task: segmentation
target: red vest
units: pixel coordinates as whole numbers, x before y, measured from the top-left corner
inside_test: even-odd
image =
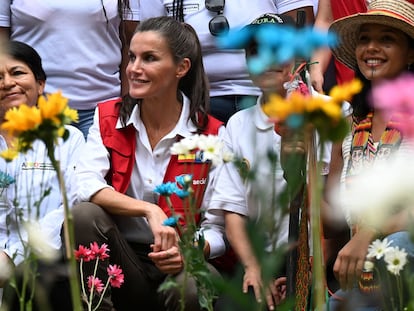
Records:
[[[108,150],[111,156],[111,168],[106,177],[107,180],[118,192],[125,193],[129,185],[135,159],[136,137],[136,133],[135,129],[132,125],[119,129],[115,128],[119,115],[119,109],[120,105],[115,105],[122,99],[115,99],[98,104],[101,136],[104,144]],[[195,195],[195,207],[194,216],[197,224],[200,219],[200,214],[198,211],[201,205],[208,179],[208,175],[210,163],[179,162],[177,156],[173,155],[168,165],[167,170],[164,176],[164,182],[175,182],[175,177],[184,174],[193,174],[193,187]],[[230,247],[223,256],[210,260],[210,262],[220,271],[232,272],[238,259]],[[190,207],[188,199],[184,200],[180,199],[177,195],[173,194],[171,197],[172,204],[174,208],[174,213],[183,216],[180,220],[181,225],[185,225],[185,209]],[[207,128],[203,133],[216,135],[220,127],[224,123],[210,116]],[[158,204],[169,218],[172,213],[164,197],[160,196]]]
[[[136,136],[136,130],[132,125],[119,129],[115,129],[119,114],[119,109],[120,105],[115,105],[122,99],[115,99],[98,104],[100,126],[100,130],[103,142],[110,154],[111,168],[106,177],[107,182],[114,187],[114,189],[122,193],[126,192],[130,183],[131,176],[135,160]],[[197,224],[200,219],[200,214],[198,211],[201,205],[208,179],[208,175],[210,167],[210,163],[199,163],[184,161],[179,161],[177,155],[172,155],[164,176],[163,182],[175,182],[175,177],[184,174],[192,174],[193,178],[193,186],[195,202],[191,205],[188,199],[181,199],[175,193],[170,197],[175,215],[180,215],[180,221],[181,225],[186,224],[185,215],[189,215],[193,214]],[[216,135],[222,123],[210,116],[207,128],[202,134],[209,134]],[[173,214],[164,196],[160,196],[158,204],[169,218]],[[194,212],[189,210],[190,207],[195,208]],[[191,214],[185,212],[187,209]]]

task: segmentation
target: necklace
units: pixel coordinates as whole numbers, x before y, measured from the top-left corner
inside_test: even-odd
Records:
[[[392,152],[398,149],[401,143],[402,138],[402,134],[399,126],[404,119],[405,114],[399,113],[394,114],[388,122],[384,131],[382,134],[378,143],[374,142],[371,132],[372,128],[372,122],[373,112],[370,112],[365,119],[359,122],[354,121],[352,128],[353,128],[353,132],[351,150],[351,161],[348,167],[348,176],[358,174],[362,168],[372,164],[376,160],[388,158]]]

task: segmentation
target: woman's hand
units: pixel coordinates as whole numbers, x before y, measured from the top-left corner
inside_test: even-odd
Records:
[[[154,237],[153,251],[158,252],[162,250],[167,250],[173,247],[178,245],[178,235],[175,229],[169,226],[163,225],[163,221],[168,218],[161,208],[156,205],[151,204],[151,206],[147,209],[146,216]]]
[[[374,232],[368,229],[360,229],[338,253],[333,269],[335,275],[340,285],[341,289],[346,290],[353,288],[360,277],[368,249],[369,245],[375,236]]]
[[[154,251],[148,254],[149,258],[153,261],[158,269],[164,273],[169,274],[176,274],[180,272],[183,268],[183,262],[181,254],[179,249],[176,245],[168,249],[156,252]],[[155,245],[151,245],[152,248]]]

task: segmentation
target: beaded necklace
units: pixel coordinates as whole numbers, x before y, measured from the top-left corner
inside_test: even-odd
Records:
[[[354,121],[353,126],[353,136],[351,148],[351,157],[347,175],[350,176],[358,174],[362,168],[368,165],[372,165],[375,160],[388,158],[391,153],[399,148],[402,138],[402,134],[399,126],[405,117],[405,114],[399,113],[395,113],[388,122],[384,131],[378,143],[374,143],[373,138],[371,133],[373,112],[370,112],[365,119],[359,122]]]

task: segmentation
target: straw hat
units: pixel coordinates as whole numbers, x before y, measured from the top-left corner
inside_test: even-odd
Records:
[[[332,49],[334,56],[340,61],[352,69],[357,69],[357,63],[355,57],[355,50],[360,27],[361,25],[370,23],[388,26],[401,30],[414,40],[414,0],[372,0],[369,5],[368,12],[351,15],[334,21],[328,30],[337,34],[340,40],[339,46]]]

